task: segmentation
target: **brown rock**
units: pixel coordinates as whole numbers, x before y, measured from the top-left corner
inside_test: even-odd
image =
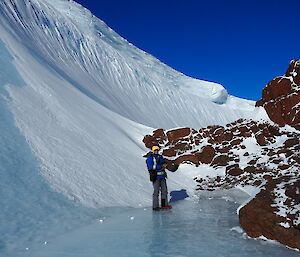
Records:
[[[240,169],[238,164],[233,164],[235,165],[231,165],[227,167],[226,168],[226,175],[237,176],[241,175],[244,172],[242,171],[244,170]]]
[[[289,168],[290,168],[290,166],[286,164],[283,164],[278,166],[281,170],[285,170]]]
[[[229,159],[228,155],[218,155],[220,156],[216,156],[213,160],[212,165],[221,166],[226,166],[228,165]]]
[[[249,160],[248,164],[253,165],[255,165],[257,161],[257,160],[254,159],[250,161]]]
[[[275,164],[277,164],[281,163],[281,160],[280,159],[275,159],[271,161]]]
[[[173,149],[174,147],[174,151],[175,149],[177,153],[178,151],[179,150],[182,152],[184,152],[188,150],[191,150],[191,147],[188,142],[179,141],[174,145]]]
[[[153,137],[158,138],[165,138],[166,137],[165,133],[163,129],[158,129],[154,131],[153,132]]]
[[[199,161],[196,155],[189,154],[187,155],[183,155],[179,157],[175,160],[175,164],[178,165],[182,163],[192,163],[196,165],[199,165]]]
[[[284,108],[282,102],[282,100],[277,100],[277,102],[266,102],[264,106],[271,120],[278,124],[279,126],[283,126],[287,124],[284,118],[283,112],[284,114]]]
[[[146,135],[143,140],[144,143],[147,148],[151,149],[153,147],[151,146],[158,145],[158,141],[152,136],[148,135]]]
[[[267,142],[265,136],[263,134],[259,133],[260,134],[255,135],[255,137],[257,141],[257,143],[261,146],[263,146],[267,144]]]
[[[296,156],[292,156],[292,160],[293,158],[299,165],[300,163],[300,157]]]
[[[270,156],[275,156],[277,154],[272,150],[270,151],[269,151],[267,155]]]
[[[269,83],[265,89],[263,91],[263,99],[267,100],[267,101],[275,99],[279,97],[283,97],[287,95],[287,93],[291,92],[292,89],[290,80],[287,78],[281,77],[277,77]]]
[[[144,143],[146,147],[151,149],[153,145],[162,145],[166,139],[166,137],[163,129],[158,129],[153,132],[153,135],[146,135],[143,140]]]
[[[279,130],[279,127],[277,126],[268,125],[268,129],[272,137],[273,136],[280,136],[281,134]]]
[[[243,137],[247,137],[251,136],[251,133],[249,133],[250,129],[245,125],[242,126],[238,128],[239,132],[239,135]]]
[[[292,248],[300,249],[300,230],[293,227],[285,228],[279,224],[283,222],[289,223],[289,219],[276,215],[276,209],[272,205],[274,201],[274,196],[273,191],[276,185],[276,181],[272,180],[272,178],[269,178],[268,183],[266,189],[257,194],[255,198],[250,201],[247,205],[240,209],[239,215],[240,223],[243,228],[249,236],[255,238],[263,236],[271,240],[275,240],[279,242]]]
[[[231,135],[227,133],[225,136],[225,131],[224,127],[218,126],[220,127],[216,127],[213,131],[213,132],[210,137],[211,137],[210,139],[211,143],[221,143],[227,139],[225,138]]]
[[[297,138],[294,138],[286,140],[284,144],[286,148],[287,147],[288,148],[294,146],[294,145],[298,145],[299,143],[299,139]]]
[[[241,139],[235,139],[230,142],[230,143],[232,146],[241,144]]]
[[[228,153],[230,151],[231,147],[227,146],[228,147],[224,147],[218,148],[218,152],[221,153]]]
[[[299,105],[300,99],[299,88],[300,84],[300,68],[299,61],[293,60],[290,64],[285,76],[281,76],[274,79],[270,82],[267,85],[263,90],[262,99],[255,104],[258,106],[264,106],[271,120],[280,125],[283,126],[287,124],[292,126],[299,130],[300,126],[300,109]]]
[[[262,184],[262,181],[260,180],[255,180],[253,184],[258,187]]]
[[[167,137],[169,142],[172,143],[173,143],[189,135],[191,132],[190,128],[181,128],[179,129],[171,130],[167,132]]]
[[[237,164],[231,164],[233,165],[228,165],[226,168],[226,172],[227,174],[229,170],[235,168],[239,168],[239,165]]]
[[[277,153],[277,155],[281,154],[282,153],[287,157],[291,156],[292,154],[293,156],[293,151],[290,150],[286,148],[282,148],[284,149],[280,149]]]
[[[201,150],[201,152],[196,154],[197,157],[200,163],[209,164],[211,163],[215,155],[215,150],[212,146],[208,145],[204,147]]]
[[[174,148],[171,148],[163,150],[163,153],[161,153],[165,156],[170,157],[176,156],[176,152]]]
[[[285,190],[285,195],[292,199],[296,203],[294,204],[299,204],[300,202],[300,197],[299,190],[300,186],[300,182],[298,179],[298,181],[292,184],[287,186]]]
[[[246,166],[248,167],[244,168],[244,172],[253,173],[255,173],[256,169],[254,166]]]
[[[223,135],[223,141],[231,141],[233,138],[233,133],[232,135],[231,131],[226,131]]]

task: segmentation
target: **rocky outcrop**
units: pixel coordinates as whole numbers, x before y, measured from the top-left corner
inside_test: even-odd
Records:
[[[265,187],[250,202],[239,211],[239,215],[240,223],[248,235],[255,238],[257,237],[264,236],[271,240],[275,240],[290,247],[299,249],[300,245],[300,233],[298,221],[299,215],[299,209],[297,210],[290,207],[296,207],[295,204],[288,203],[291,201],[295,201],[299,203],[300,196],[298,192],[299,188],[299,180],[297,185],[293,184],[288,186],[285,184],[290,181],[291,177],[281,177],[277,179],[273,179],[269,177]],[[284,185],[285,189],[291,188],[295,195],[290,195],[287,197],[287,192],[279,197],[275,193],[280,190],[279,185]],[[284,200],[280,208],[278,202],[279,199]],[[281,216],[281,211],[285,212],[283,216]]]
[[[293,60],[290,64],[288,69],[284,76],[277,77],[268,83],[266,87],[263,90],[262,97],[263,98],[256,103],[257,106],[263,106],[266,110],[271,120],[280,125],[283,126],[287,124],[292,126],[299,130],[300,128],[300,66],[300,61]]]
[[[300,249],[300,218],[299,214],[300,198],[300,178],[299,133],[267,122],[258,122],[242,119],[224,126],[211,126],[197,130],[186,128],[166,131],[160,130],[154,131],[152,135],[145,136],[144,143],[149,148],[153,145],[159,145],[168,161],[169,165],[178,165],[184,163],[199,166],[199,176],[194,178],[197,185],[197,190],[204,190],[227,189],[237,186],[251,186],[257,188],[259,193],[247,204],[240,209],[239,216],[241,225],[250,237],[256,237],[263,236],[294,248]],[[201,174],[201,164],[211,165],[216,172],[207,177]]]

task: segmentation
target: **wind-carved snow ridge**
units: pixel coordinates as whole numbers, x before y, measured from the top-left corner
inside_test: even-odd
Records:
[[[227,102],[227,92],[221,85],[189,78],[163,64],[158,60],[133,46],[110,29],[105,24],[79,5],[73,2],[61,0],[47,1],[32,1],[24,0],[15,2],[3,1],[1,11],[2,19],[9,27],[14,28],[14,35],[20,39],[31,50],[33,55],[37,56],[63,77],[72,79],[68,79],[72,84],[88,96],[92,96],[100,104],[121,115],[137,122],[153,127],[165,127],[201,125],[205,126],[211,123],[226,123],[245,114],[235,107],[222,107],[233,114],[225,115],[218,112],[207,120],[203,118],[199,119],[199,110],[220,108],[213,103],[223,104]],[[157,116],[156,121],[149,117],[149,112]],[[251,113],[254,103],[249,102],[248,109]],[[179,117],[174,120],[173,113],[177,113]]]
[[[61,192],[71,199],[92,207],[111,206],[134,206],[151,203],[151,186],[148,181],[143,155],[145,150],[141,140],[150,131],[150,127],[162,127],[166,129],[185,126],[202,127],[212,124],[225,124],[240,118],[266,117],[259,109],[254,107],[254,102],[228,96],[227,91],[219,84],[194,79],[177,72],[150,55],[133,46],[84,8],[72,1],[60,0],[5,0],[0,2],[0,25],[1,39],[13,58],[12,63],[24,82],[24,87],[19,88],[14,85],[5,85],[9,98],[9,105],[16,124],[40,163],[41,172],[55,191]],[[192,179],[186,174],[178,174],[172,185],[178,185],[180,181]],[[190,190],[192,184],[188,183]]]

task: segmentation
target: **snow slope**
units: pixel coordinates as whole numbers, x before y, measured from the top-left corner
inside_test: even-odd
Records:
[[[183,126],[200,127],[212,124],[224,124],[241,117],[255,117],[259,111],[252,102],[229,96],[224,88],[218,84],[192,79],[170,68],[153,57],[135,47],[122,38],[84,8],[72,1],[62,0],[3,0],[0,4],[0,19],[1,51],[7,54],[2,57],[0,84],[6,100],[6,107],[33,155],[36,159],[37,173],[41,173],[53,190],[61,193],[71,199],[89,207],[150,205],[151,190],[142,156],[146,150],[141,141],[144,135],[156,127],[170,128]],[[171,188],[184,187],[191,191],[194,185],[187,174],[179,173],[170,180]],[[5,67],[8,61],[11,68],[7,72]],[[20,165],[12,163],[12,167]]]
[[[1,228],[0,251],[5,248],[14,248],[14,242],[30,241],[45,233],[54,234],[88,220],[95,215],[88,207],[129,206],[150,206],[152,190],[145,167],[143,137],[157,127],[169,128],[185,126],[197,128],[213,124],[225,124],[239,118],[266,118],[265,113],[255,108],[253,102],[230,96],[221,85],[190,78],[170,68],[148,54],[136,48],[118,35],[87,10],[72,1],[64,0],[1,0],[0,5],[0,181]],[[185,189],[192,195],[195,186],[192,175],[183,169],[169,176],[169,191]]]

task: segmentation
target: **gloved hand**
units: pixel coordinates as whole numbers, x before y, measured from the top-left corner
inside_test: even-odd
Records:
[[[174,172],[178,170],[179,166],[180,165],[174,164],[173,164],[170,170],[172,172]]]
[[[150,180],[151,182],[155,182],[157,178],[157,174],[155,170],[149,170]]]

